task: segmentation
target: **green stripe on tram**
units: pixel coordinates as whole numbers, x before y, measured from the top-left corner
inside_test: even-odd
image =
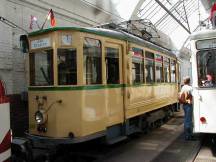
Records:
[[[114,88],[119,88],[124,87],[124,84],[114,84],[116,85],[112,84],[114,85],[98,85],[82,86],[67,86],[61,87],[63,86],[53,87],[29,87],[28,90],[31,91],[63,91],[78,90],[95,90],[99,89]]]
[[[67,86],[61,86],[55,87],[57,86],[49,87],[29,87],[28,90],[31,91],[63,91],[80,90],[89,90],[106,89],[116,88],[129,87],[137,87],[148,86],[152,86],[169,85],[176,85],[176,83],[155,83],[153,84],[135,84],[131,85],[121,84],[102,85],[97,85],[81,86],[69,86],[71,87]]]

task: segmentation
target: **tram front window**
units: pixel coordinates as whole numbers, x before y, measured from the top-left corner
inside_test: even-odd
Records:
[[[208,88],[212,87],[216,87],[215,81],[216,73],[216,50],[202,50],[204,51],[199,51],[197,54],[198,77],[198,81],[199,87],[204,87]]]
[[[77,72],[76,55],[76,50],[74,49],[58,49],[57,59],[58,67],[58,84],[61,85],[73,85],[77,84]]]
[[[33,86],[46,86],[53,85],[53,50],[43,50],[45,51],[33,52],[35,53],[30,53],[30,57],[29,61],[30,65],[30,85]]]
[[[101,84],[102,82],[102,53],[101,42],[98,40],[90,38],[85,38],[84,41],[83,53],[84,67],[84,76],[87,85],[96,84]]]

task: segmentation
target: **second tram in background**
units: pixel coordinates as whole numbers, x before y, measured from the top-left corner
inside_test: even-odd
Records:
[[[194,103],[194,133],[216,133],[216,116],[215,118],[216,112],[216,86],[215,82],[216,76],[216,30],[205,30],[207,31],[202,31],[195,33],[191,36],[192,64],[192,72]]]

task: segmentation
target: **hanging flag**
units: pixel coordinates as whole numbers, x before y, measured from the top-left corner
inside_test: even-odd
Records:
[[[211,9],[210,13],[210,17],[209,17],[212,22],[213,17],[215,16],[216,10],[216,3],[214,3]]]
[[[37,18],[35,16],[31,15],[29,29],[32,30],[33,28],[33,27],[34,21],[39,29],[40,29],[40,27],[37,21]]]
[[[31,15],[29,28],[31,31],[33,28],[33,23],[34,19],[33,21],[33,16]]]
[[[56,26],[56,23],[53,11],[51,8],[48,14],[48,21],[49,19],[52,27]]]
[[[42,27],[40,29],[42,30],[43,29],[45,24],[46,24],[47,20],[51,20],[50,23],[52,27],[56,26],[56,23],[53,11],[54,10],[50,9],[43,24],[42,23]]]

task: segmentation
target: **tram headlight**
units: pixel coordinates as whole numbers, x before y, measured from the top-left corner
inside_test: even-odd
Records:
[[[38,110],[35,114],[35,120],[37,124],[44,124],[46,122],[47,116],[45,112],[46,111],[40,110]]]

